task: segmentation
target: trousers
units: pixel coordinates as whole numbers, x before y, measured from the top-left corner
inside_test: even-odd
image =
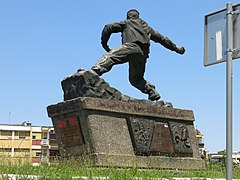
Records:
[[[149,82],[144,79],[145,67],[148,56],[149,50],[149,48],[139,47],[141,46],[136,43],[126,43],[114,49],[113,49],[107,53],[102,56],[98,61],[95,66],[91,68],[98,73],[100,75],[109,71],[110,71],[113,66],[118,64],[129,63],[129,80],[131,84],[132,85],[143,93],[148,94],[153,91],[155,92],[155,86],[153,85]]]

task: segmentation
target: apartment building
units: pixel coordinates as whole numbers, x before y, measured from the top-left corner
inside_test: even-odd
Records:
[[[28,159],[34,163],[49,162],[53,156],[59,155],[58,147],[54,130],[52,126],[32,126],[32,124],[28,122],[25,122],[20,125],[0,124],[0,156],[6,157],[17,158],[23,158]]]
[[[19,125],[7,124],[0,124],[0,157],[11,157],[12,159],[17,158],[24,158],[30,160],[32,163],[51,162],[51,160],[59,156],[59,152],[57,143],[56,136],[53,126],[34,126],[29,122],[25,122]],[[195,131],[200,153],[202,158],[204,159],[208,157],[208,153],[204,147],[203,139],[203,135],[197,128]]]
[[[213,153],[209,154],[209,157],[210,161],[218,163],[221,162],[225,162],[226,160],[226,150],[222,150],[224,151],[220,151],[216,153]],[[233,152],[232,155],[232,159],[235,164],[240,164],[240,152]]]
[[[197,129],[195,129],[196,140],[197,140],[199,152],[201,156],[202,159],[208,159],[208,152],[204,146],[205,146],[203,141],[204,135]]]

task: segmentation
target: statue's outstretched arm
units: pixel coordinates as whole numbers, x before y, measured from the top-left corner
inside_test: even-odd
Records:
[[[172,41],[168,38],[164,36],[158,32],[152,29],[151,28],[150,34],[151,32],[151,38],[150,36],[151,40],[152,40],[157,43],[159,43],[164,46],[164,47],[168,49],[176,52],[180,54],[184,54],[185,52],[185,48],[181,46],[178,46]]]

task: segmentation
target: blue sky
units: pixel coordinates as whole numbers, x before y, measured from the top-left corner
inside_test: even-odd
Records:
[[[47,115],[46,106],[63,101],[63,94],[60,83],[67,76],[73,73],[81,67],[89,70],[105,52],[100,43],[100,37],[103,26],[112,22],[124,20],[128,10],[134,8],[139,10],[142,19],[155,29],[172,40],[178,45],[186,47],[186,53],[182,56],[164,48],[159,44],[152,42],[150,55],[146,69],[145,78],[154,84],[161,95],[163,100],[172,102],[175,108],[192,109],[195,115],[195,125],[204,135],[204,142],[207,149],[211,152],[216,152],[225,148],[226,102],[226,67],[225,63],[207,67],[203,67],[204,31],[204,15],[225,8],[227,1],[209,1],[205,0],[199,1],[186,0],[182,1],[172,0],[168,1],[150,0],[146,1],[132,0],[118,0],[114,1],[108,0],[95,1],[91,0],[86,1],[74,0],[43,0],[39,1],[29,0],[0,0],[0,80],[1,84],[0,99],[0,124],[18,124],[24,121],[30,121],[35,125],[51,125],[51,121]],[[116,66],[108,73],[101,76],[110,84],[125,94],[135,98],[147,99],[147,96],[131,86],[128,80],[128,64]],[[233,151],[240,151],[240,60],[234,60],[233,66]],[[113,34],[109,42],[111,48],[121,45],[120,34]],[[233,4],[240,3],[234,0]]]

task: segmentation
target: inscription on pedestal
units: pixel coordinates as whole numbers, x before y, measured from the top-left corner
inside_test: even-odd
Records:
[[[174,148],[176,153],[181,156],[192,156],[193,153],[191,143],[190,145],[190,140],[188,130],[186,125],[182,123],[172,122],[171,121],[169,122],[171,131],[172,132]]]
[[[156,154],[170,154],[174,153],[173,141],[172,140],[168,124],[166,123],[156,122],[154,128],[154,130],[151,144],[150,151]]]
[[[192,157],[193,153],[188,131],[186,124],[174,122],[169,121],[169,122],[154,121],[154,120],[139,118],[129,118],[128,122],[129,130],[131,136],[132,142],[136,155],[154,155],[177,156],[185,156]]]
[[[150,144],[151,142],[154,125],[154,121],[145,119],[135,118],[130,118],[129,122],[130,126],[130,132],[132,136],[132,139],[133,145],[135,148],[135,153],[139,155],[151,155],[149,154]]]
[[[78,119],[75,117],[71,118],[69,118],[62,120],[57,120],[57,124],[61,138],[62,145],[66,147],[70,147],[78,145],[82,145],[84,144],[84,140],[83,139],[81,130]]]

